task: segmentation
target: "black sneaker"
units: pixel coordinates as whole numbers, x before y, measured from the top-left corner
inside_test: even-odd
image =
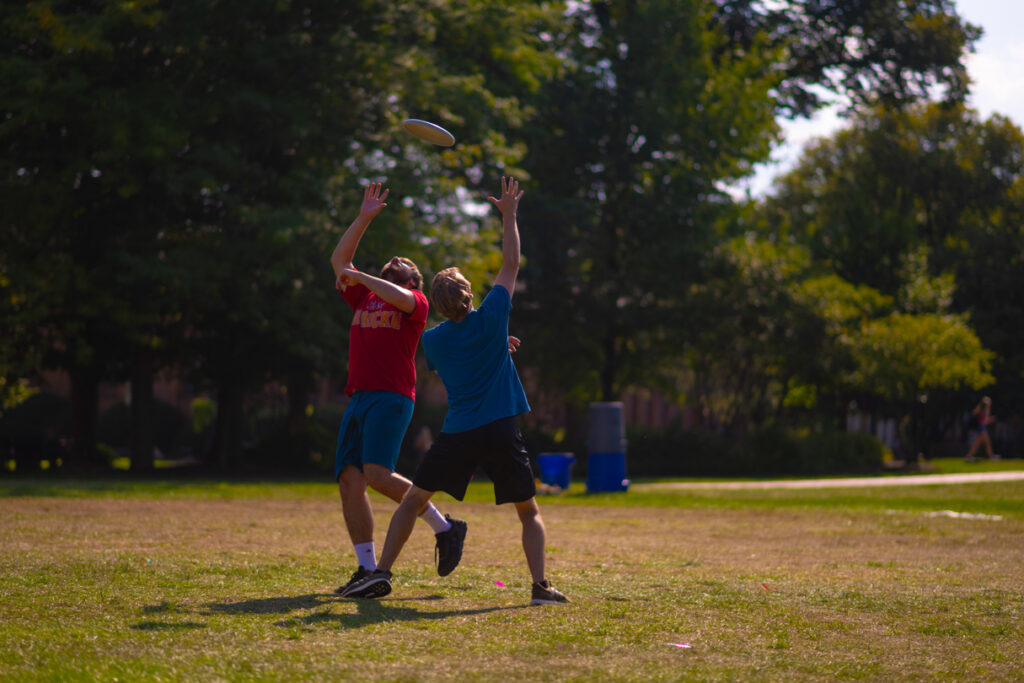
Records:
[[[369,573],[350,588],[344,597],[357,598],[377,598],[385,596],[391,592],[392,588],[391,579],[392,575],[390,571],[377,569]]]
[[[452,518],[446,514],[445,518],[452,525],[449,530],[435,534],[436,541],[435,550],[435,559],[438,574],[443,577],[454,571],[461,559],[468,524],[464,521]]]
[[[353,586],[370,573],[370,572],[360,565],[356,571],[353,574],[347,583],[335,589],[334,593],[342,596],[346,596]]]
[[[531,605],[556,604],[564,604],[569,602],[568,598],[552,586],[549,581],[545,579],[541,582],[532,584],[532,594]]]

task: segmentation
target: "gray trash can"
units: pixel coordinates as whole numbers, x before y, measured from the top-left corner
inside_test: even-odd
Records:
[[[626,444],[624,429],[623,406],[621,402],[595,402],[590,405],[587,474],[586,486],[589,492],[621,492],[628,488],[629,482],[626,478],[625,458]]]

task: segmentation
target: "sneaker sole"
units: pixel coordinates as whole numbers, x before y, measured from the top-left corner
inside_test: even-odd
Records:
[[[392,589],[391,583],[387,580],[382,578],[378,580],[363,586],[360,586],[358,590],[352,590],[342,597],[362,598],[371,599],[379,598],[388,595]]]
[[[351,592],[356,587],[358,582],[353,582],[353,583],[342,586],[335,590],[335,593],[342,597],[347,597]]]
[[[568,601],[555,600],[538,598],[532,598],[530,605],[564,605],[568,604]]]

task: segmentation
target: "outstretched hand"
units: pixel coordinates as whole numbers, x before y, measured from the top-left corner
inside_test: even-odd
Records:
[[[509,335],[508,340],[509,350],[510,354],[514,353],[518,350],[521,340],[515,336]]]
[[[382,193],[382,183],[371,183],[364,191],[364,198],[360,210],[360,215],[373,219],[386,205],[385,201],[389,193],[389,189],[384,189]]]
[[[490,196],[486,199],[491,203],[504,215],[510,212],[513,214],[517,211],[518,203],[524,192],[519,190],[519,185],[518,181],[511,177],[507,178],[503,176],[501,180],[502,182],[502,190],[500,199]]]

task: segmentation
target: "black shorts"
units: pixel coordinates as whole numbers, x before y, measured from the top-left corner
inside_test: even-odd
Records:
[[[453,433],[440,433],[424,457],[413,479],[413,485],[430,492],[443,491],[460,501],[464,499],[468,484],[479,465],[493,482],[496,504],[527,501],[536,495],[534,476],[525,446],[525,441],[514,417],[508,417],[465,432]]]

